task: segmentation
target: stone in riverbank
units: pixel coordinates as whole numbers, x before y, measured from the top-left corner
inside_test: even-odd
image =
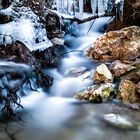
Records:
[[[126,80],[122,80],[119,85],[119,93],[117,94],[117,98],[123,102],[126,103],[133,103],[131,104],[135,103],[138,103],[140,99],[138,96],[138,94],[136,92],[136,83],[135,85],[132,81]]]
[[[124,74],[136,69],[135,65],[134,67],[132,63],[125,63],[118,60],[117,60],[115,61],[111,64],[110,69],[113,74],[115,77],[119,77]]]
[[[106,65],[104,64],[102,64],[98,66],[94,75],[93,80],[95,84],[104,83],[110,82],[111,84],[113,81],[113,77],[110,71]]]
[[[110,83],[105,83],[107,84],[103,84],[99,86],[94,86],[88,87],[88,88],[78,92],[75,94],[75,98],[83,100],[89,100],[89,101],[97,103],[98,101],[98,103],[101,102],[106,102],[108,101],[115,96],[116,92],[115,91],[114,85]]]
[[[98,38],[97,39],[93,44],[91,48],[88,51],[87,55],[89,58],[101,61],[107,61],[120,60],[124,61],[125,60],[130,60],[135,58],[139,56],[140,54],[140,28],[136,26],[130,26],[117,31],[111,31]]]

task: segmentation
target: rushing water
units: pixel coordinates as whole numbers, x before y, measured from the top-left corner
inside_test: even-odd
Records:
[[[109,140],[119,140],[133,139],[134,136],[136,140],[139,140],[139,131],[134,132],[126,131],[125,132],[126,135],[118,129],[114,129],[112,125],[111,126],[104,122],[103,118],[106,114],[110,116],[113,115],[109,113],[119,114],[119,113],[123,115],[127,114],[131,118],[135,117],[136,121],[140,122],[139,116],[138,112],[130,112],[132,111],[110,103],[108,104],[90,104],[84,101],[80,101],[73,98],[75,92],[85,87],[93,84],[92,77],[96,67],[99,63],[94,62],[85,58],[86,49],[91,45],[96,38],[102,34],[103,27],[109,19],[107,18],[102,18],[95,21],[94,26],[90,27],[92,25],[92,21],[81,25],[75,25],[77,30],[77,31],[65,36],[64,39],[65,41],[64,52],[62,52],[64,58],[62,59],[59,67],[52,69],[46,69],[45,72],[50,75],[54,76],[54,82],[52,86],[48,91],[44,91],[41,88],[36,91],[30,91],[29,95],[21,98],[21,103],[25,108],[17,111],[17,115],[20,116],[20,120],[12,121],[8,123],[3,123],[1,120],[0,129],[1,134],[0,136],[0,140],[30,140],[63,140],[91,140],[93,139],[98,140],[102,139]],[[29,34],[34,31],[32,29],[32,25],[29,21],[21,20],[25,23],[23,27],[29,23],[30,30],[28,30]],[[5,65],[9,67],[14,65],[19,68],[19,65],[12,63],[6,63]],[[0,26],[2,33],[2,29],[8,29],[11,23],[4,26]],[[21,35],[28,32],[17,32]],[[13,33],[10,29],[11,35]],[[29,37],[27,40],[31,40]],[[0,63],[1,65],[4,63]],[[119,121],[119,119],[116,120]]]
[[[97,63],[93,63],[92,61],[85,58],[86,49],[90,47],[93,42],[98,36],[102,34],[100,31],[101,28],[103,28],[103,26],[108,20],[108,18],[102,18],[101,20],[97,20],[94,25],[90,30],[89,34],[87,34],[87,33],[92,22],[87,23],[79,26],[77,24],[76,28],[80,31],[79,32],[84,35],[77,37],[73,37],[73,35],[67,35],[64,37],[65,41],[65,50],[64,57],[61,61],[60,66],[59,65],[58,69],[54,69],[46,70],[46,72],[54,77],[54,82],[51,88],[50,89],[50,95],[66,97],[70,97],[72,98],[75,93],[79,90],[82,89],[87,86],[93,85],[92,76],[94,72],[96,67],[98,64]],[[101,21],[102,19],[102,23]]]

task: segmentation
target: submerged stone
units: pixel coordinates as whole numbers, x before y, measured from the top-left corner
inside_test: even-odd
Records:
[[[109,83],[105,83],[107,84],[103,84],[99,86],[94,86],[88,87],[88,88],[78,92],[75,94],[75,98],[83,100],[84,98],[84,100],[88,100],[92,102],[106,102],[108,101],[116,95],[116,92],[113,84]]]
[[[107,61],[120,60],[124,61],[125,60],[131,60],[139,56],[140,54],[140,28],[136,26],[130,26],[117,31],[111,31],[96,39],[97,40],[93,43],[92,47],[89,48],[87,55],[89,58],[101,61]]]
[[[107,114],[103,116],[103,120],[106,121],[106,122],[114,127],[125,130],[139,130],[140,127],[139,126],[137,123],[129,119],[125,116],[122,116],[118,114]]]
[[[113,77],[110,71],[106,65],[104,64],[102,64],[98,66],[96,70],[95,74],[93,78],[94,83],[97,84],[104,82],[105,83],[109,82],[112,83],[113,81]]]
[[[71,76],[76,77],[80,76],[87,71],[87,68],[85,67],[80,67],[78,68],[74,67],[69,69],[68,68],[65,72],[66,77],[67,76]]]

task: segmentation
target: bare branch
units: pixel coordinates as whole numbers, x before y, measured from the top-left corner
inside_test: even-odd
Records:
[[[81,24],[92,20],[95,19],[103,17],[114,16],[115,16],[115,13],[106,13],[102,15],[97,15],[91,16],[87,18],[81,19],[75,17],[73,18],[66,18],[62,16],[62,19],[71,20],[73,22],[78,22],[76,23]]]

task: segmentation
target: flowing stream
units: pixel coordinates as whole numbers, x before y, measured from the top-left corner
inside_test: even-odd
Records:
[[[95,69],[99,63],[88,60],[85,56],[86,50],[93,42],[97,37],[103,34],[103,28],[109,19],[110,18],[102,18],[95,21],[94,25],[90,28],[93,21],[80,25],[73,25],[78,30],[73,30],[72,34],[69,34],[64,37],[65,43],[62,54],[64,58],[62,58],[61,62],[58,68],[52,68],[43,70],[48,74],[54,76],[54,82],[48,91],[43,91],[43,89],[38,89],[38,92],[30,92],[29,95],[21,98],[21,104],[25,107],[17,112],[18,116],[20,116],[20,120],[13,120],[8,123],[1,119],[0,130],[0,140],[62,140],[102,140],[100,139],[109,140],[130,140],[135,138],[135,140],[139,140],[140,135],[139,131],[130,131],[129,127],[123,131],[120,131],[121,129],[105,121],[104,117],[108,117],[114,116],[109,120],[114,119],[115,115],[119,115],[115,121],[119,123],[122,119],[126,124],[131,124],[131,122],[136,121],[138,125],[140,121],[139,112],[137,111],[131,110],[125,107],[111,103],[95,104],[91,104],[85,101],[80,101],[73,98],[75,92],[84,88],[88,86],[93,85],[92,76],[95,71]]]

